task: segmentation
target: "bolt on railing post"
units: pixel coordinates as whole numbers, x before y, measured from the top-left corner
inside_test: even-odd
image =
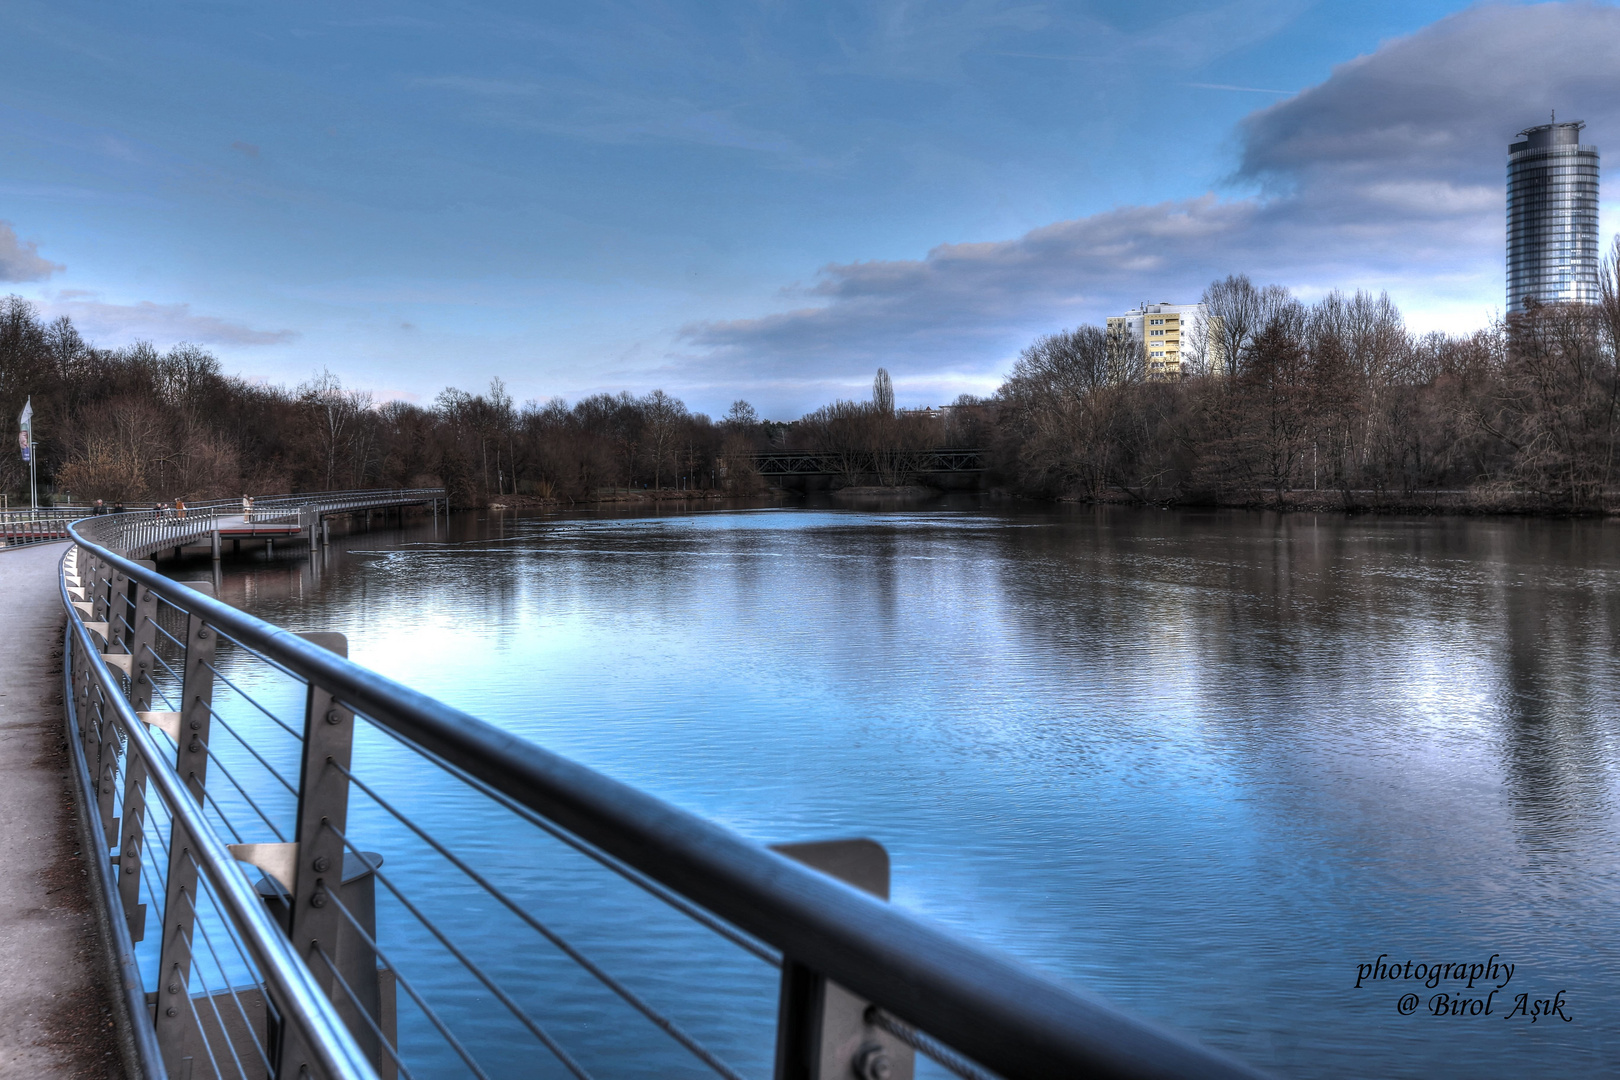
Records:
[[[783,956],[774,1080],[913,1080],[916,1055],[910,1046],[867,1022],[868,1003],[806,965]],[[882,846],[868,838],[772,846],[775,851],[887,901],[889,893],[889,858]]]
[[[155,1028],[169,1076],[185,1076],[181,1067],[189,1049],[190,1033],[195,1026],[188,988],[192,956],[190,944],[196,920],[197,867],[189,849],[193,841],[177,820],[171,827],[169,868],[166,881]],[[204,805],[214,675],[212,671],[217,634],[194,612],[187,619],[176,771],[199,806]],[[185,582],[189,587],[211,595],[212,582]]]

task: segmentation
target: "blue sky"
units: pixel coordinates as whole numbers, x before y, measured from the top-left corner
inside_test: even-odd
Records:
[[[200,342],[245,376],[293,384],[328,366],[348,384],[424,402],[446,384],[478,390],[499,374],[519,399],[660,386],[711,413],[744,396],[771,415],[792,416],[835,396],[861,394],[879,363],[893,371],[902,404],[990,391],[1030,336],[1103,317],[1136,300],[1191,300],[1214,275],[1241,271],[1312,296],[1332,287],[1387,287],[1416,327],[1468,330],[1502,306],[1502,179],[1507,138],[1553,109],[1589,121],[1587,141],[1620,147],[1620,9],[1580,4],[1475,7],[1443,3],[928,3],[318,4],[8,2],[0,25],[0,285],[74,319],[97,344]]]

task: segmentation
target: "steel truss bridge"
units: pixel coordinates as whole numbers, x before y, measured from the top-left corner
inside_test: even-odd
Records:
[[[213,530],[188,520],[135,523],[104,515],[75,521],[59,573],[66,628],[63,682],[70,745],[90,843],[106,857],[85,859],[110,929],[122,1025],[147,1080],[410,1080],[411,1076],[498,1075],[575,1076],[708,1071],[728,1080],[911,1080],[918,1053],[962,1077],[1258,1078],[1248,1067],[887,904],[888,855],[870,839],[766,847],[350,661],[343,634],[278,627],[219,601],[211,581],[175,582],[137,556]],[[698,981],[756,969],[777,990],[753,1004],[762,1022],[775,1024],[774,1060],[731,1061],[749,1007],[703,985],[669,986],[658,957],[708,955]],[[614,926],[577,891],[556,895],[534,885],[558,862],[648,896],[648,912]],[[348,493],[290,498],[281,514],[360,507],[364,500]],[[491,824],[488,842],[447,843],[446,822],[469,818]],[[669,1059],[622,1057],[631,1024]],[[435,498],[431,492],[397,492],[371,506]]]
[[[875,474],[886,471],[897,471],[914,474],[937,473],[974,473],[986,471],[986,450],[969,448],[965,449],[849,451],[770,451],[751,455],[751,460],[762,477],[789,476]]]

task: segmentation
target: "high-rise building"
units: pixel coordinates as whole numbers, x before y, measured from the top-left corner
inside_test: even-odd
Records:
[[[1507,183],[1507,306],[1510,313],[1524,311],[1529,301],[1594,303],[1597,299],[1599,262],[1598,226],[1599,158],[1597,147],[1579,142],[1583,122],[1554,122],[1526,129],[1509,148]]]
[[[1107,330],[1123,333],[1141,342],[1149,380],[1176,379],[1193,373],[1193,368],[1215,370],[1222,366],[1215,361],[1220,354],[1219,337],[1203,304],[1174,304],[1166,303],[1144,304],[1121,315],[1107,318]]]

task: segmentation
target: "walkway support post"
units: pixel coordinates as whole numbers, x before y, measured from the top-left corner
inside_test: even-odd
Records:
[[[155,1020],[157,1037],[169,1076],[186,1076],[190,1071],[191,1032],[195,1028],[188,988],[192,956],[190,944],[195,925],[199,870],[192,849],[194,841],[177,817],[171,828],[169,859]],[[187,793],[202,807],[207,775],[216,634],[196,613],[188,615],[177,742],[176,771],[186,784]],[[213,595],[212,583],[199,581],[184,583],[205,595]]]

